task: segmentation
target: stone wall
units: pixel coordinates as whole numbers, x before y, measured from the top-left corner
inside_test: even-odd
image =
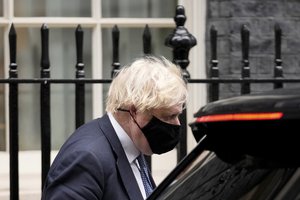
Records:
[[[246,25],[250,32],[250,42],[249,57],[251,78],[272,78],[275,64],[274,26],[277,24],[282,28],[282,59],[283,73],[285,78],[300,78],[300,68],[299,64],[300,60],[300,1],[296,0],[212,0],[207,0],[207,31],[206,35],[207,51],[207,66],[209,69],[210,57],[210,36],[209,34],[211,26],[214,25],[218,32],[218,54],[220,77],[225,78],[241,78],[242,59],[241,46],[241,29],[242,25]],[[235,96],[240,94],[240,84],[221,84],[220,89],[221,93],[220,98]],[[272,89],[274,84],[258,84],[256,83],[251,85],[251,92],[263,91]],[[295,85],[285,83],[283,87],[292,87]]]

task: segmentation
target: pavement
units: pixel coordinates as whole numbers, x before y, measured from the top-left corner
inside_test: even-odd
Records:
[[[39,151],[20,151],[19,154],[19,182],[20,200],[27,200],[32,199],[30,200],[40,199],[41,193],[41,155]],[[9,183],[10,185],[9,176],[9,156],[8,152],[0,152],[0,197],[1,200],[9,200]]]

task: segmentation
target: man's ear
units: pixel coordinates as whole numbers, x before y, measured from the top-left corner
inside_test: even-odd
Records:
[[[137,112],[137,110],[134,105],[132,105],[129,107],[129,111],[132,117],[135,117]]]

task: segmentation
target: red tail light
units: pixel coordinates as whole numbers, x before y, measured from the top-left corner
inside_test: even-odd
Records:
[[[259,120],[277,120],[281,118],[282,118],[283,114],[282,112],[271,112],[269,113],[244,113],[226,114],[218,114],[205,116],[199,117],[196,120],[196,122],[209,122],[228,121],[240,121]]]

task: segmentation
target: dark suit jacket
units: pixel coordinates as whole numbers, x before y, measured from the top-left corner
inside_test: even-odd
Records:
[[[125,153],[107,115],[104,115],[102,118],[93,120],[77,129],[63,145],[50,168],[45,184],[42,195],[42,200],[54,200],[58,199],[63,200],[73,199],[80,200],[138,200],[142,200],[143,198]]]

